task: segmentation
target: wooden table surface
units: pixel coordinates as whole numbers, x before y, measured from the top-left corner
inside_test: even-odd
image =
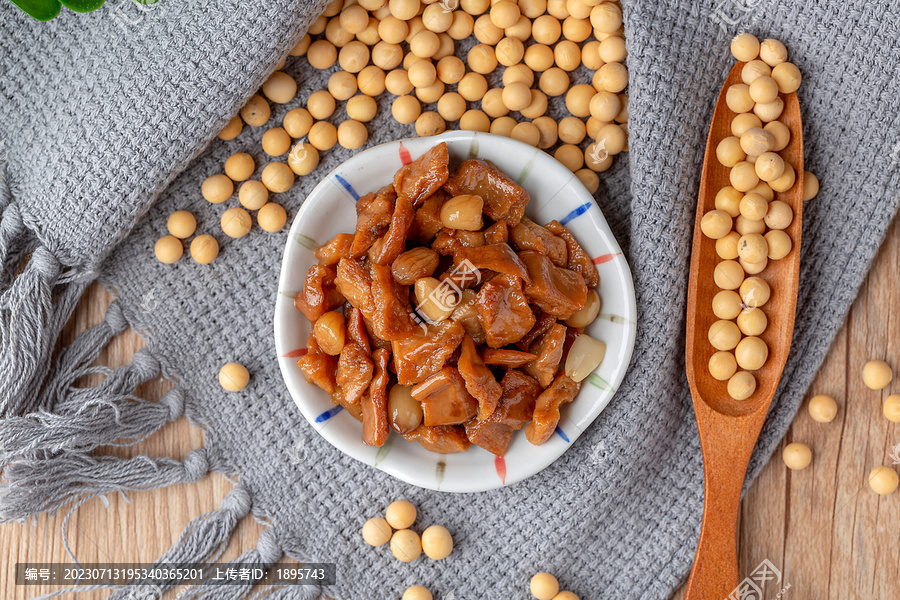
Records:
[[[900,368],[900,218],[894,222],[873,268],[808,394],[825,393],[835,396],[840,408],[835,421],[824,425],[812,421],[804,404],[781,445],[798,440],[810,445],[814,456],[812,466],[801,472],[788,472],[778,455],[766,466],[742,503],[740,534],[740,574],[745,577],[765,559],[781,572],[782,580],[769,582],[762,599],[873,600],[900,598],[900,531],[895,520],[900,516],[900,492],[880,498],[867,487],[867,475],[876,465],[892,465],[891,452],[900,442],[900,427],[882,417],[881,402],[891,391],[900,393],[900,380],[882,393],[865,389],[860,374],[863,363],[872,358],[886,359],[895,369]],[[73,512],[68,529],[71,548],[81,562],[152,562],[168,549],[191,518],[216,508],[232,486],[222,475],[212,474],[198,482],[130,494],[130,502],[117,495],[108,496],[108,507],[97,497]],[[66,509],[54,516],[40,515],[34,524],[0,524],[0,599],[28,598],[54,590],[39,586],[15,587],[13,577],[16,562],[71,562],[64,551],[60,531]],[[135,446],[105,450],[111,454],[184,457],[190,450],[202,446],[204,434],[181,418]],[[66,340],[100,320],[111,297],[95,284],[83,298],[65,332]],[[114,366],[123,365],[144,342],[130,330],[115,338],[97,362]],[[253,546],[262,528],[250,516],[241,522],[222,560],[232,559]],[[145,398],[158,398],[168,386],[160,379],[137,390]],[[76,596],[81,599],[104,598],[106,594],[90,592]],[[683,599],[683,589],[673,597]]]

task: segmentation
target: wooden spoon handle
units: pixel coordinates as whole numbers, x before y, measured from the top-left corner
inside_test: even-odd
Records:
[[[710,410],[705,427],[700,429],[700,433],[704,464],[704,499],[703,518],[698,545],[684,600],[728,600],[738,584],[737,528],[742,487],[754,444],[747,439],[755,440],[759,433],[764,416],[728,417]]]

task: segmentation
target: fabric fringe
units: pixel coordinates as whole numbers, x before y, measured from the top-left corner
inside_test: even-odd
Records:
[[[76,273],[73,269],[64,270],[63,266],[48,248],[39,244],[35,245],[21,272],[17,272],[19,265],[27,257],[29,231],[25,225],[19,206],[14,200],[10,202],[8,185],[2,180],[0,188],[6,202],[0,222],[0,348],[0,379],[4,384],[0,389],[0,418],[19,415],[37,406],[39,390],[48,369],[50,355],[58,337],[88,282],[95,278],[92,272]]]
[[[261,533],[258,543],[257,548],[245,552],[235,560],[226,564],[233,566],[240,564],[254,564],[267,569],[283,556],[283,551],[274,533],[270,528]],[[198,585],[187,590],[180,595],[180,600],[239,600],[245,597],[256,583],[257,579],[246,583],[223,585]]]
[[[167,458],[152,458],[144,456],[129,459],[107,456],[96,457],[76,452],[66,452],[45,457],[26,457],[7,465],[0,474],[0,521],[21,520],[41,512],[55,510],[69,502],[83,496],[159,488],[177,483],[199,481],[209,470],[206,449],[191,451],[182,462]]]
[[[161,566],[178,565],[197,565],[207,562],[215,562],[222,553],[239,521],[248,514],[251,504],[250,496],[243,487],[237,486],[223,499],[220,509],[200,516],[189,523],[180,537],[170,549],[155,564]],[[162,596],[167,590],[176,586],[179,582],[141,580],[133,582],[109,596],[108,600],[133,600],[137,589],[146,594],[139,597],[143,600],[154,600]],[[184,598],[183,593],[178,599]]]
[[[166,423],[178,419],[184,412],[184,394],[180,388],[171,389],[157,402],[146,401],[128,394],[96,399],[85,403],[72,414],[58,414],[41,411],[22,417],[15,417],[0,421],[0,468],[14,461],[18,457],[38,452],[57,453],[63,451],[86,453],[102,445],[130,445],[142,440],[156,431]]]
[[[86,453],[101,445],[131,445],[147,437],[167,422],[177,420],[184,412],[184,393],[178,388],[170,390],[157,402],[149,402],[131,394],[137,386],[162,374],[160,363],[146,348],[138,351],[130,364],[114,369],[90,366],[110,340],[126,328],[127,324],[118,301],[113,301],[107,309],[104,321],[85,331],[61,351],[46,380],[38,401],[39,406],[53,407],[53,413],[41,408],[25,416],[0,419],[0,469],[18,457],[37,452],[57,453],[63,451]],[[91,387],[76,387],[76,381],[88,374],[101,374],[106,378],[98,385]]]
[[[101,372],[100,369],[89,369],[89,365],[96,360],[103,348],[117,335],[128,327],[120,303],[115,299],[108,307],[103,321],[81,333],[68,345],[61,350],[42,389],[39,404],[48,407],[58,409],[57,405],[65,403],[66,394],[80,378],[93,372]]]
[[[241,556],[227,564],[233,566],[250,564],[257,565],[267,569],[279,561],[284,555],[284,551],[273,528],[262,531],[256,548],[245,552]],[[179,595],[177,600],[246,600],[257,582],[252,581],[238,585],[200,585],[190,588]],[[261,599],[272,600],[284,599],[297,600],[314,600],[321,597],[321,585],[276,585],[266,585],[253,596],[253,600]]]

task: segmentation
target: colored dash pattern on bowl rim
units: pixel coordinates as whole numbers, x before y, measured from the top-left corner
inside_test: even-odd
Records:
[[[564,226],[590,210],[592,203],[584,203],[557,220]],[[378,467],[386,458],[390,452],[396,436],[392,433],[385,444],[376,451],[373,466]],[[361,196],[350,183],[340,174],[334,173],[334,179],[356,202]],[[494,466],[502,485],[505,485],[507,470],[506,459],[502,456],[495,456]],[[615,392],[614,388],[604,379],[595,372],[586,379],[591,384],[605,391]],[[343,406],[333,406],[317,416],[314,420],[317,424],[324,423],[343,411]],[[446,461],[442,458],[436,463],[435,474],[438,490],[443,480],[447,465]],[[299,233],[294,239],[307,250],[314,251],[317,245],[313,239]],[[620,251],[599,256],[592,259],[593,264],[599,266],[623,255]],[[402,165],[409,165],[412,161],[411,155],[400,141],[398,151]],[[283,358],[299,358],[307,353],[307,348],[299,348],[282,355]],[[526,179],[530,173],[533,160],[526,164],[517,180],[520,183]],[[561,427],[557,426],[554,432],[565,442],[570,444],[570,438]],[[631,323],[627,319],[613,315],[609,315],[611,321],[622,324]],[[477,141],[473,138],[469,156],[477,156]]]

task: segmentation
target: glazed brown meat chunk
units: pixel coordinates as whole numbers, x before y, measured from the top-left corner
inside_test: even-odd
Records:
[[[560,372],[548,388],[544,390],[538,398],[535,407],[531,424],[526,430],[526,437],[533,445],[542,445],[551,437],[557,426],[560,418],[560,405],[572,401],[580,388],[580,383],[577,383],[562,372]]]
[[[445,143],[440,143],[414,161],[398,170],[394,177],[394,187],[399,198],[405,199],[415,207],[419,206],[424,200],[433,194],[447,182],[449,175],[449,153]]]
[[[370,317],[370,324],[374,333],[378,338],[389,341],[405,338],[413,334],[417,328],[414,322],[409,297],[405,292],[403,287],[396,283],[390,267],[383,265],[371,265],[371,291],[372,305]]]
[[[372,380],[374,366],[368,353],[356,343],[351,341],[346,343],[339,356],[335,380],[337,385],[343,390],[344,398],[348,404],[357,404]]]
[[[347,334],[350,340],[355,342],[367,353],[371,353],[369,339],[362,312],[358,309],[352,306],[348,309],[345,308],[345,314],[347,314],[346,323]]]
[[[427,198],[417,210],[412,224],[409,231],[409,238],[423,244],[430,242],[443,227],[440,215],[443,204],[451,198],[444,190],[440,189]]]
[[[478,352],[472,337],[466,336],[462,340],[460,357],[458,361],[457,368],[465,383],[466,390],[478,401],[478,409],[477,420],[484,420],[494,412],[502,392],[501,388],[490,369],[486,366]]]
[[[307,353],[298,359],[297,363],[308,383],[316,385],[330,394],[336,390],[335,372],[337,364],[337,358],[328,354],[321,350],[312,333],[307,340]]]
[[[485,240],[486,244],[491,244],[508,243],[509,238],[508,233],[508,228],[505,220],[501,220],[488,227],[484,230]]]
[[[513,433],[513,429],[507,426],[502,424],[474,420],[466,423],[465,428],[466,435],[470,442],[498,456],[503,456],[506,452],[512,438]]]
[[[483,246],[485,242],[483,233],[476,231],[454,230],[444,228],[438,232],[431,247],[438,253],[447,256],[452,256],[459,250],[465,248],[472,248]]]
[[[492,348],[498,348],[516,342],[534,326],[535,317],[522,290],[521,279],[500,274],[484,284],[478,294],[476,305],[477,315],[485,332],[487,345]]]
[[[460,299],[449,319],[457,322],[462,325],[467,335],[472,338],[476,344],[483,344],[486,338],[485,333],[478,318],[476,309],[477,293],[470,289],[463,289]]]
[[[420,328],[411,336],[401,339],[392,341],[392,345],[394,360],[398,382],[402,385],[413,385],[438,372],[445,365],[461,343],[464,333],[462,326],[453,321],[445,321],[437,324],[426,326],[427,333],[423,334]]]
[[[345,258],[340,260],[337,267],[335,282],[336,288],[351,305],[361,310],[364,316],[368,316],[373,311],[373,302],[371,290],[371,279],[369,274],[360,263],[354,260]]]
[[[564,240],[567,248],[567,259],[566,268],[579,273],[584,277],[586,284],[589,288],[594,288],[598,286],[600,282],[599,274],[596,267],[591,259],[567,229],[557,221],[554,220],[547,224],[546,228],[550,231]]]
[[[355,236],[353,234],[339,233],[325,244],[319,247],[315,252],[315,257],[321,264],[330,265],[337,264],[341,258],[345,258],[350,256],[352,244]]]
[[[543,389],[547,387],[552,383],[563,355],[563,349],[566,337],[566,326],[558,324],[554,324],[540,339],[532,344],[530,351],[538,357],[523,367],[524,371],[538,380]]]
[[[471,444],[461,426],[442,426],[430,427],[423,424],[414,430],[401,435],[408,441],[416,441],[427,450],[441,454],[449,454],[467,451]]]
[[[478,404],[474,397],[467,392],[464,380],[456,368],[449,366],[444,366],[439,372],[434,374],[412,388],[410,392],[413,398],[421,402],[424,417],[423,422],[426,426],[451,425],[464,423],[476,415],[478,408]]]
[[[503,348],[497,349],[485,348],[482,355],[485,364],[505,367],[509,369],[513,369],[521,366],[537,358],[537,355],[527,352]]]
[[[445,187],[450,194],[454,196],[470,194],[480,196],[484,201],[484,214],[495,221],[504,220],[513,227],[519,223],[523,216],[525,207],[529,200],[529,195],[525,190],[489,161],[476,159],[470,159],[462,162],[450,177]]]
[[[532,420],[537,400],[543,391],[538,381],[534,378],[517,370],[512,369],[507,371],[500,383],[502,392],[497,408],[487,421],[505,425],[515,430],[519,429]]]
[[[536,316],[536,320],[535,324],[530,331],[523,336],[517,343],[517,347],[523,350],[528,351],[532,343],[543,335],[557,322],[557,318],[542,311],[538,310]]]
[[[303,312],[307,319],[314,322],[325,313],[339,307],[344,301],[344,297],[336,287],[336,271],[333,266],[325,265],[313,265],[307,273],[303,290],[295,298],[295,307]]]
[[[566,319],[586,305],[587,287],[583,278],[580,274],[563,268],[557,267],[545,256],[532,251],[518,253],[531,276],[532,284],[525,289],[526,296],[545,312],[561,319]]]
[[[547,256],[556,266],[565,267],[567,263],[567,247],[565,241],[545,228],[524,217],[520,223],[513,228],[510,233],[513,243],[520,251],[530,250]]]
[[[334,392],[332,393],[331,398],[332,402],[336,405],[342,406],[353,418],[360,422],[363,421],[361,402],[354,404],[350,404],[346,401],[344,393],[341,389],[336,387]]]
[[[376,240],[383,236],[389,228],[394,210],[396,195],[392,186],[388,186],[376,193],[367,194],[359,199],[356,206],[357,214],[357,221],[356,230],[350,253],[353,258],[358,258],[364,255]]]
[[[403,196],[397,199],[389,227],[384,237],[379,240],[380,244],[374,245],[370,255],[374,263],[381,265],[390,265],[404,250],[408,232],[415,216],[415,211],[410,201]]]
[[[454,254],[454,262],[457,266],[465,260],[478,270],[489,270],[514,276],[524,280],[526,287],[530,282],[530,278],[525,266],[512,249],[505,243],[500,243],[471,248],[460,248]]]
[[[362,398],[360,402],[363,426],[363,442],[371,446],[382,446],[388,438],[390,432],[387,408],[387,388],[389,377],[387,368],[390,351],[385,349],[377,349],[373,356],[375,365],[374,372],[368,391]]]

